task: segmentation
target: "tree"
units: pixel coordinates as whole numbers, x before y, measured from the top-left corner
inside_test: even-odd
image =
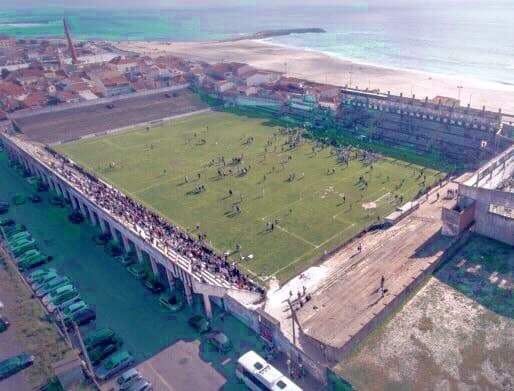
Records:
[[[1,78],[4,80],[9,76],[10,72],[7,68],[2,68],[1,73]]]

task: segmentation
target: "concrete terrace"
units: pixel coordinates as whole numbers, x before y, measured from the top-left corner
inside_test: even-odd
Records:
[[[266,310],[281,321],[281,327],[291,338],[292,332],[290,313],[284,301],[292,291],[294,300],[297,293],[305,287],[312,299],[296,310],[302,333],[296,327],[296,336],[300,335],[297,342],[301,349],[318,358],[319,363],[329,364],[345,355],[393,310],[417,285],[430,275],[446,250],[453,244],[454,239],[441,237],[441,207],[453,207],[455,199],[442,199],[448,189],[456,189],[455,184],[451,183],[431,192],[428,200],[424,199],[419,209],[389,229],[370,233],[344,247],[319,266],[312,267],[291,281],[280,289],[270,293]],[[385,277],[385,295],[382,299],[379,290],[381,276]],[[362,244],[362,252],[358,250],[358,244]],[[318,347],[326,345],[325,352]],[[438,191],[442,197],[437,197]]]
[[[138,96],[120,97],[108,99],[102,99],[102,103],[84,104],[64,110],[60,106],[53,111],[47,111],[39,113],[30,113],[22,116],[16,115],[15,122],[23,134],[32,141],[48,144],[78,139],[87,135],[98,134],[116,129],[145,123],[208,108],[198,96],[193,94],[186,89],[182,89],[169,93],[171,97],[166,97],[164,92],[155,93]],[[114,104],[111,109],[106,106],[110,103]]]

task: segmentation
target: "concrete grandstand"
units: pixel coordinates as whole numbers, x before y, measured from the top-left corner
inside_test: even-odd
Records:
[[[81,105],[62,110],[46,110],[42,112],[31,112],[12,116],[14,126],[30,140],[46,144],[54,144],[74,140],[88,135],[97,134],[112,130],[150,122],[187,113],[206,109],[207,105],[200,100],[199,96],[182,87],[182,88],[167,92],[160,91],[152,94],[132,95],[127,97],[111,99],[86,105]]]

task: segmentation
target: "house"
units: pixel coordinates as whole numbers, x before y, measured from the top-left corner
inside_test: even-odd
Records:
[[[234,87],[234,83],[224,80],[220,80],[215,82],[214,83],[214,88],[216,92],[221,93],[222,93]]]
[[[110,64],[119,72],[126,73],[130,72],[134,70],[138,67],[138,63],[137,59],[129,58],[124,58],[120,57],[116,57],[110,61]]]
[[[338,99],[335,97],[322,97],[324,98],[320,98],[318,102],[320,107],[323,108],[328,109],[334,112],[337,112],[338,104]]]
[[[243,95],[247,96],[256,95],[259,91],[260,89],[256,86],[242,85],[236,87],[236,90],[239,95]]]
[[[274,83],[280,79],[280,74],[273,72],[257,71],[253,71],[248,74],[245,81],[248,86],[256,86],[268,83]]]
[[[3,97],[12,98],[18,98],[23,95],[25,91],[23,87],[17,84],[10,81],[0,81],[0,99],[3,95]]]
[[[48,97],[45,93],[39,92],[29,93],[23,100],[22,98],[21,103],[24,108],[31,109],[35,109],[42,108],[46,106],[48,102]]]
[[[56,97],[60,103],[75,103],[80,101],[81,99],[80,95],[78,93],[70,91],[58,91],[55,96],[57,96]]]
[[[38,69],[28,68],[20,69],[13,72],[9,75],[9,80],[15,80],[23,86],[27,86],[31,84],[35,83],[39,80],[44,78],[44,72]]]
[[[4,35],[0,35],[0,49],[4,49],[13,48],[16,46],[16,39],[10,36]]]
[[[132,93],[133,91],[128,80],[125,76],[119,76],[111,78],[106,78],[100,79],[104,89],[104,96],[108,97]]]
[[[87,101],[91,100],[98,99],[98,96],[90,90],[85,90],[83,91],[79,91],[78,94],[82,99]]]
[[[276,84],[276,89],[297,94],[301,94],[305,93],[305,80],[289,77],[282,77]]]
[[[206,70],[206,74],[213,78],[217,80],[221,80],[228,79],[232,78],[234,74],[233,75],[231,64],[227,63],[218,63],[208,67]]]
[[[340,92],[340,87],[326,84],[322,84],[314,83],[316,84],[311,84],[306,87],[306,93],[310,95],[315,97],[319,100],[325,98],[334,98],[338,96]]]

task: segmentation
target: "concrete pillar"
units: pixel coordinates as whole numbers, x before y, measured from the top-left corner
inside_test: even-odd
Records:
[[[113,224],[110,224],[110,230],[113,240],[118,240],[118,237],[116,233],[116,229],[114,228]]]
[[[62,193],[58,184],[56,180],[53,180],[54,188],[55,192],[59,195],[62,195]]]
[[[87,211],[85,205],[81,202],[80,201],[78,202],[80,209],[81,213],[83,214],[84,218],[87,218],[88,214],[87,216]]]
[[[96,218],[94,213],[93,209],[89,207],[88,210],[89,214],[90,222],[92,226],[96,226],[97,224]]]
[[[73,195],[70,195],[70,198],[72,206],[73,209],[76,210],[78,209],[77,201]]]
[[[69,200],[70,202],[73,197],[72,192],[71,194],[70,188],[66,187],[65,186],[66,191],[66,195],[68,200]]]
[[[205,294],[202,294],[205,312],[206,316],[208,319],[212,319],[212,306],[208,295],[204,293]]]
[[[169,286],[170,291],[171,291],[175,288],[175,284],[174,277],[171,271],[167,268],[166,269],[166,273]]]
[[[131,249],[129,241],[127,237],[122,234],[122,239],[125,250],[125,251],[127,254],[130,253]]]
[[[139,263],[143,263],[143,257],[141,249],[136,245],[135,244],[136,255],[137,253],[137,258]]]
[[[152,270],[154,276],[158,276],[159,274],[158,270],[157,263],[153,257],[151,256],[149,256],[151,266]]]
[[[101,228],[103,234],[107,233],[107,229],[105,221],[104,222],[103,218],[99,217],[99,221]]]
[[[183,280],[183,283],[185,291],[186,300],[189,306],[192,306],[193,304],[193,300],[191,288],[187,280]]]

